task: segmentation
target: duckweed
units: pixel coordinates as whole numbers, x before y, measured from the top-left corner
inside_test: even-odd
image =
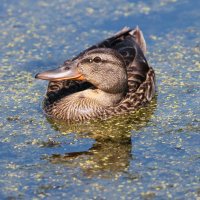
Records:
[[[200,172],[199,160],[200,156],[199,116],[200,82],[200,47],[199,2],[192,0],[165,0],[135,1],[115,0],[111,1],[99,0],[90,2],[85,0],[60,0],[56,1],[34,0],[11,1],[2,0],[0,7],[0,44],[1,48],[0,59],[0,129],[0,160],[0,199],[164,199],[198,199],[200,194],[199,176]],[[35,81],[34,76],[37,72],[59,66],[65,60],[75,55],[86,47],[111,35],[124,26],[136,26],[140,26],[144,33],[148,47],[147,58],[156,71],[157,83],[157,96],[149,105],[132,114],[113,118],[109,120],[68,125],[45,117],[42,110],[42,103],[47,85],[44,81]]]

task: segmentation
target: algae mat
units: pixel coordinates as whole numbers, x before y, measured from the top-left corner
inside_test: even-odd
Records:
[[[140,1],[116,0],[108,1],[64,0],[20,0],[2,0],[0,6],[0,106],[0,161],[0,199],[196,199],[200,198],[200,133],[199,129],[200,111],[200,15],[199,9],[200,2],[192,0],[158,0]],[[76,54],[88,46],[113,34],[124,26],[133,27],[138,24],[144,32],[148,47],[147,58],[156,71],[157,83],[157,95],[150,105],[129,116],[123,116],[99,123],[91,123],[79,126],[70,126],[52,121],[46,118],[42,111],[41,104],[47,84],[46,82],[35,80],[34,76],[37,72],[59,66],[65,60]]]

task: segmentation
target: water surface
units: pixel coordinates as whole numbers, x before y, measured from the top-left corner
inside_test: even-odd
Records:
[[[85,0],[20,0],[2,0],[0,6],[0,94],[0,129],[0,160],[0,199],[165,199],[200,199],[200,137],[199,133],[200,109],[200,72],[200,14],[199,10],[200,2],[193,0],[151,0],[147,1],[115,0],[111,1],[99,0],[90,2]],[[71,126],[54,122],[46,118],[42,111],[41,104],[47,86],[47,82],[34,79],[34,75],[38,72],[56,67],[88,46],[109,36],[116,32],[124,26],[135,27],[138,24],[144,33],[148,47],[147,57],[151,66],[155,68],[157,80],[157,95],[150,105],[131,115],[118,117],[102,122]]]

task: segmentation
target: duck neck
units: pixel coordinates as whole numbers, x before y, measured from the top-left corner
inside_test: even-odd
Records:
[[[116,105],[124,98],[125,94],[124,92],[118,93],[110,93],[103,91],[99,89],[90,89],[86,90],[82,92],[79,93],[82,95],[87,99],[87,98],[93,100],[102,106],[106,107],[110,106],[114,106]]]

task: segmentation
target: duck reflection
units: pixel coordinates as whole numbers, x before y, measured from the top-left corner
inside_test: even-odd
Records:
[[[48,160],[53,164],[62,164],[72,168],[78,167],[81,168],[85,176],[90,177],[94,176],[98,176],[106,178],[112,177],[118,173],[126,170],[129,166],[130,161],[132,158],[131,150],[132,152],[132,144],[131,140],[132,134],[134,138],[134,132],[136,132],[147,125],[153,114],[156,107],[156,98],[146,107],[144,107],[132,114],[120,116],[111,119],[106,121],[98,121],[82,124],[76,124],[70,125],[63,122],[59,122],[51,119],[47,119],[52,126],[52,127],[60,132],[59,134],[63,136],[69,133],[76,133],[79,139],[84,138],[89,138],[95,140],[95,144],[89,150],[81,152],[73,152],[61,154],[54,154],[47,157]]]

